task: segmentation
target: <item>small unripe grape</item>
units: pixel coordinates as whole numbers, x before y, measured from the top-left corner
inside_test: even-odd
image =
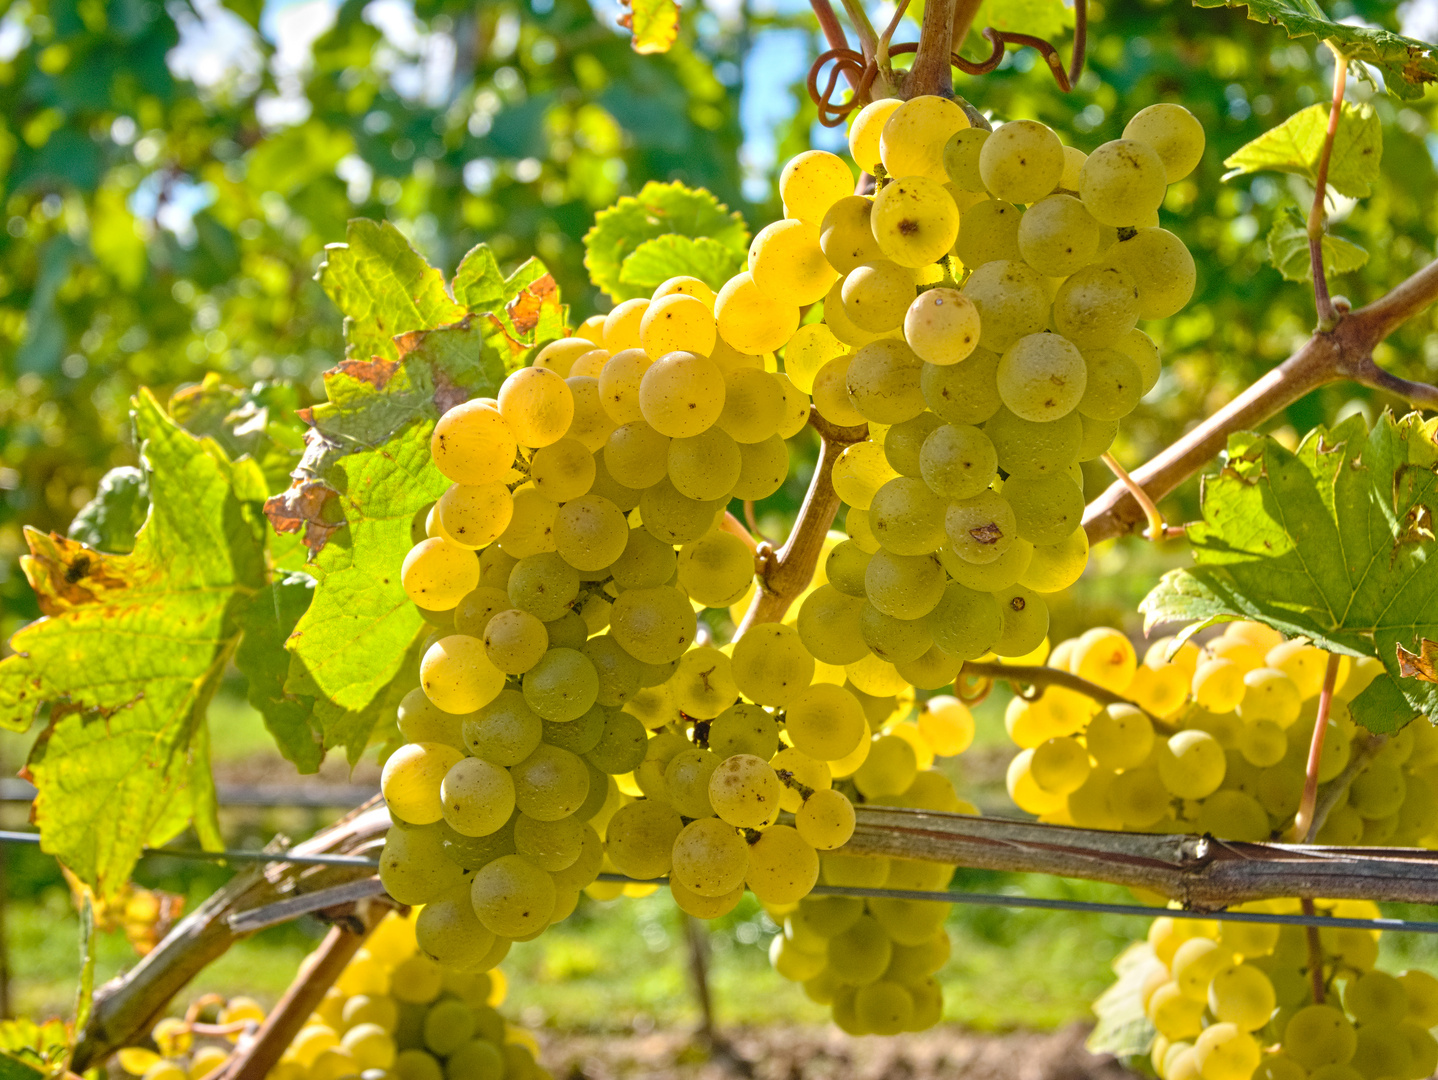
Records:
[[[1021,120],[1002,124],[981,147],[979,166],[984,184],[995,198],[1014,203],[1034,203],[1054,190],[1062,174],[1064,163],[1063,147],[1054,131],[1037,121]]]

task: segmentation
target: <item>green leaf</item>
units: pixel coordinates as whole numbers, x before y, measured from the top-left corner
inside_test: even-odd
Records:
[[[1286,280],[1297,282],[1313,280],[1312,265],[1306,223],[1295,208],[1289,206],[1275,223],[1268,236],[1269,260]],[[1367,251],[1345,239],[1325,232],[1322,241],[1323,264],[1326,278],[1361,268],[1369,260]]]
[[[209,774],[204,712],[240,635],[239,615],[265,581],[263,520],[256,505],[236,497],[236,469],[208,443],[181,430],[145,391],[135,401],[135,421],[147,473],[151,510],[130,554],[109,555],[72,540],[30,531],[23,566],[46,617],[19,630],[10,641],[15,654],[0,662],[0,725],[25,731],[45,703],[51,703],[50,722],[33,749],[27,770],[39,789],[34,810],[44,846],[107,900],[127,879],[142,846],[177,833],[197,813],[202,840],[214,841],[213,786]]]
[[[1316,186],[1318,167],[1326,134],[1330,105],[1315,104],[1295,114],[1238,150],[1223,163],[1231,169],[1223,179],[1263,171],[1278,171],[1300,175]],[[1383,148],[1381,123],[1372,104],[1355,105],[1345,101],[1330,159],[1327,181],[1329,188],[1349,197],[1362,198],[1370,195],[1372,182],[1378,178]]]
[[[315,703],[313,697],[292,695],[283,690],[291,659],[283,646],[311,602],[316,582],[309,574],[293,572],[278,577],[258,593],[242,619],[244,635],[235,653],[235,663],[248,680],[248,701],[260,714],[282,753],[302,773],[315,773],[324,758],[323,732],[313,718]]]
[[[651,294],[658,285],[672,277],[683,275],[699,278],[716,291],[743,266],[743,260],[732,249],[709,237],[693,238],[676,234],[670,234],[643,242],[622,261],[620,272],[620,284],[644,295]]]
[[[105,552],[123,554],[133,550],[136,535],[143,524],[149,503],[142,470],[128,466],[121,466],[110,470],[100,480],[95,497],[82,508],[70,524],[67,535],[72,539]]]
[[[1072,8],[1066,7],[1062,0],[988,0],[979,11],[974,25],[977,29],[992,26],[1000,31],[1024,33],[1051,40],[1061,37],[1074,23]]]
[[[1313,0],[1193,0],[1195,7],[1247,7],[1250,20],[1281,26],[1290,39],[1310,36],[1333,43],[1349,61],[1370,64],[1382,71],[1387,90],[1399,98],[1414,99],[1422,97],[1426,86],[1438,80],[1438,57],[1432,44],[1405,37],[1380,28],[1332,22]]]
[[[1168,573],[1140,605],[1149,627],[1164,621],[1194,621],[1224,615],[1261,621],[1289,637],[1306,637],[1322,648],[1347,655],[1378,657],[1387,672],[1352,703],[1354,719],[1376,733],[1393,733],[1418,714],[1438,711],[1438,685],[1400,675],[1397,645],[1417,651],[1421,637],[1438,639],[1438,571],[1433,524],[1438,501],[1438,445],[1434,441],[1434,425],[1414,413],[1399,420],[1385,412],[1369,433],[1358,415],[1331,429],[1315,429],[1292,454],[1270,437],[1251,437],[1231,447],[1224,470],[1203,484],[1203,520],[1187,530],[1197,565]]]
[[[623,261],[645,242],[671,233],[693,238],[708,237],[725,247],[739,264],[746,256],[749,234],[740,214],[731,212],[705,189],[690,189],[677,182],[666,184],[653,181],[646,183],[637,196],[624,196],[613,206],[599,213],[584,240],[586,250],[585,263],[594,284],[616,301],[645,295],[644,291],[621,281]]]
[[[450,298],[440,272],[426,263],[394,225],[356,218],[349,223],[346,243],[328,245],[316,279],[345,315],[346,357],[363,361],[372,357],[394,361],[400,356],[392,338],[405,332],[432,329],[459,321],[466,312]]]
[[[632,31],[632,48],[636,53],[647,54],[667,52],[677,39],[679,24],[679,6],[676,0],[624,0],[630,10],[619,18],[618,23]]]
[[[1091,1006],[1098,1020],[1085,1045],[1086,1049],[1095,1054],[1111,1054],[1123,1060],[1139,1057],[1150,1052],[1156,1031],[1144,1008],[1144,986],[1151,973],[1161,965],[1149,944],[1145,941],[1133,943],[1113,961],[1113,967],[1119,979],[1105,990]]]
[[[452,282],[452,292],[456,302],[470,311],[495,311],[503,308],[514,295],[506,290],[506,280],[490,247],[482,243],[472,248],[461,260]]]
[[[47,1073],[29,1063],[7,1053],[0,1053],[0,1080],[46,1080]]]
[[[506,278],[487,244],[480,244],[467,253],[457,270],[452,283],[453,298],[473,314],[489,314],[495,317],[490,322],[516,343],[528,347],[563,335],[568,310],[560,304],[557,287],[546,266],[537,258],[528,259]]]

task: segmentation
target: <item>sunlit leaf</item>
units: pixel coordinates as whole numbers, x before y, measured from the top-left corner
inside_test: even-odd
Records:
[[[666,53],[677,39],[679,26],[679,6],[676,0],[622,0],[628,10],[618,18],[619,25],[632,30],[632,50],[641,54]]]
[[[1224,178],[1262,171],[1278,171],[1300,175],[1315,185],[1328,122],[1329,105],[1318,104],[1306,108],[1239,149],[1223,162],[1232,170]],[[1345,102],[1334,141],[1326,183],[1341,194],[1356,198],[1370,196],[1372,183],[1378,178],[1383,145],[1381,124],[1372,104],[1356,105]]]
[[[1306,223],[1294,207],[1283,213],[1270,231],[1267,241],[1270,261],[1287,281],[1309,281],[1313,279],[1312,262]],[[1325,275],[1329,278],[1358,269],[1368,262],[1368,254],[1364,249],[1341,237],[1326,232],[1321,240]]]

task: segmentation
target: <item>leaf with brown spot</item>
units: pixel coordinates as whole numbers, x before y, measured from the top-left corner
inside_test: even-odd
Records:
[[[1419,638],[1419,653],[1411,652],[1400,643],[1395,645],[1400,677],[1413,678],[1430,683],[1438,683],[1438,642],[1427,638]]]

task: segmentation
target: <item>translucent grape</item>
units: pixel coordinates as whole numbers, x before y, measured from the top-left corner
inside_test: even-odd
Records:
[[[766,761],[754,756],[740,754],[725,759],[711,777],[709,790],[710,802],[719,818],[737,828],[763,828],[771,822],[779,811],[780,781]]]
[[[760,901],[767,904],[792,904],[806,896],[817,882],[820,868],[817,852],[791,825],[772,825],[763,831],[756,842],[749,844],[749,857],[744,880]]]
[[[1105,143],[1090,154],[1081,171],[1079,192],[1086,209],[1100,224],[1119,227],[1146,224],[1146,219],[1156,213],[1163,200],[1168,181],[1164,162],[1156,151],[1146,144],[1126,138]]]
[[[1081,349],[1105,348],[1114,346],[1134,327],[1138,317],[1137,288],[1132,277],[1120,267],[1110,264],[1099,264],[1082,269],[1065,280],[1055,295],[1053,303],[1053,318],[1056,329]]]
[[[938,365],[953,365],[965,360],[977,346],[980,334],[980,322],[977,308],[967,296],[952,288],[934,288],[922,292],[907,309],[903,323],[905,338],[911,348],[926,363]]]
[[[1021,213],[1012,203],[989,198],[968,209],[962,216],[953,252],[966,267],[974,270],[992,261],[1020,261],[1023,257],[1018,242]]]
[[[1003,486],[1003,497],[1013,512],[1018,535],[1036,545],[1057,543],[1067,538],[1080,525],[1084,508],[1083,494],[1077,484],[1066,474],[1033,478],[1012,476]]]
[[[547,873],[518,855],[507,855],[495,860],[475,874],[471,887],[471,898],[475,912],[482,924],[496,935],[513,939],[526,937],[546,927],[555,908],[556,892],[553,878]]]
[[[619,644],[636,659],[653,664],[669,663],[682,656],[694,639],[697,623],[693,609],[682,592],[668,587],[628,590],[618,597],[611,613],[611,633]]]
[[[905,103],[902,99],[882,98],[871,102],[858,111],[850,125],[848,139],[851,157],[860,169],[871,173],[880,161],[880,143],[883,130],[892,113]]]
[[[996,260],[978,266],[964,285],[963,292],[979,310],[981,330],[980,347],[1001,353],[1021,337],[1042,331],[1048,322],[1049,296],[1037,273],[1023,262],[1011,260]]]
[[[944,521],[945,532],[952,549],[960,558],[975,564],[991,563],[1004,553],[1019,535],[1016,512],[1006,497],[987,490],[972,498],[954,502],[947,508]],[[1006,490],[1017,481],[1012,479],[1005,485]]]
[[[741,456],[738,443],[719,428],[711,428],[697,435],[672,440],[668,450],[668,476],[676,490],[687,498],[705,502],[723,499],[726,503],[741,470]]]
[[[1156,103],[1141,110],[1128,121],[1123,132],[1123,138],[1145,144],[1154,150],[1164,165],[1166,183],[1172,184],[1186,177],[1201,160],[1205,144],[1205,134],[1201,123],[1183,106],[1170,103]]]
[[[946,174],[950,182],[964,192],[982,192],[984,188],[979,167],[979,158],[983,145],[991,134],[986,128],[963,128],[951,135],[944,148],[943,159]]]
[[[712,426],[724,408],[724,379],[718,368],[706,358],[692,353],[670,353],[654,363],[644,372],[639,389],[639,403],[645,421],[662,435],[679,438],[697,435]]]
[[[738,443],[749,444],[761,442],[773,436],[778,430],[784,418],[784,395],[782,387],[775,375],[765,371],[754,369],[741,369],[725,376],[725,406],[716,423],[716,427]]]
[[[997,369],[997,384],[1000,396],[1007,408],[1021,418],[1040,424],[1059,419],[1072,411],[1083,397],[1087,382],[1087,369],[1083,356],[1073,344],[1058,334],[1041,333],[1023,336],[1003,353]]]
[[[399,747],[386,761],[381,778],[381,792],[393,812],[406,822],[415,825],[431,824],[444,816],[440,785],[448,771],[465,756],[450,745],[431,743],[410,743]]]
[[[852,357],[845,371],[845,383],[851,405],[866,419],[878,423],[892,424],[910,419],[924,411],[925,405],[920,383],[923,362],[904,341],[885,337],[862,347]]]
[[[671,438],[660,433],[642,419],[622,424],[610,436],[603,451],[605,466],[616,481],[629,487],[640,489],[648,488],[663,479],[667,473],[668,450]]]
[[[980,424],[994,415],[1003,406],[995,383],[999,354],[981,347],[977,349],[961,364],[946,366],[926,364],[920,375],[920,390],[928,407],[943,420],[950,423]],[[899,469],[907,475],[918,475],[905,469]]]
[[[502,480],[513,463],[517,446],[515,434],[496,408],[479,400],[471,400],[448,410],[437,422],[431,438],[431,455],[436,467],[447,478],[458,484],[479,485]]]
[[[872,199],[855,195],[846,195],[831,204],[822,220],[819,240],[822,251],[835,271],[845,274],[862,264],[880,259],[883,255],[873,233],[871,223]]]
[[[629,348],[613,354],[598,376],[598,387],[601,405],[616,424],[626,424],[641,420],[643,415],[639,402],[639,389],[644,374],[653,363],[642,348]]]
[[[562,378],[566,378],[571,374],[573,366],[578,358],[594,349],[594,343],[583,337],[568,337],[557,339],[542,347],[536,355],[532,366],[551,370]]]
[[[501,386],[498,395],[499,412],[522,446],[538,448],[556,442],[567,433],[575,414],[575,405],[571,389],[564,379],[549,369],[531,367],[520,369],[508,377]]]
[[[699,896],[714,898],[725,896],[742,886],[749,863],[749,846],[736,828],[715,817],[702,817],[684,827],[673,842],[671,875],[674,880]]]
[[[643,317],[651,301],[645,297],[621,301],[605,316],[602,345],[614,356],[625,350],[641,348],[640,329]]]
[[[748,698],[757,704],[781,707],[793,700],[812,680],[815,666],[814,658],[805,647],[796,628],[777,623],[762,623],[750,627],[733,645],[731,670],[736,686]],[[715,740],[711,728],[711,746]]]
[[[1055,189],[1063,172],[1064,160],[1063,147],[1055,133],[1045,125],[1032,120],[1018,120],[1000,125],[982,145],[979,160],[980,173],[985,186],[995,198],[1014,203],[1033,204]]]
[[[915,298],[915,278],[912,270],[887,259],[880,259],[857,266],[846,274],[839,287],[843,313],[858,329],[881,335],[902,325],[908,308]],[[855,345],[867,344],[862,341],[849,341]],[[841,333],[840,340],[848,340]]]
[[[556,503],[562,503],[582,495],[589,491],[594,481],[596,470],[593,453],[580,442],[567,438],[536,451],[530,463],[531,479],[539,492]]]
[[[957,239],[960,220],[957,208],[940,180],[918,175],[902,175],[881,189],[875,197],[871,217],[874,235],[885,257],[905,267],[920,267],[944,258]]]
[[[524,675],[522,690],[525,700],[541,718],[556,722],[563,722],[579,718],[595,704],[598,692],[598,676],[593,666],[583,654],[574,649],[553,647]]]
[[[696,297],[675,293],[652,301],[646,310],[640,325],[641,346],[650,360],[657,360],[670,352],[681,351],[708,356],[718,339],[715,320],[711,307]]]
[[[749,249],[749,271],[755,296],[782,297],[794,304],[805,306],[823,298],[837,278],[837,273],[826,258],[821,247],[817,223],[793,218],[785,218],[767,225],[754,236]],[[768,338],[764,349],[752,351],[768,351],[782,346],[797,327],[797,320],[783,341]],[[751,351],[727,335],[725,340],[735,347]],[[746,339],[748,345],[755,345],[758,339]],[[728,302],[732,306],[737,301],[731,297]]]
[[[1062,277],[1073,273],[1090,262],[1098,250],[1099,226],[1077,198],[1063,194],[1054,194],[1041,199],[1024,213],[1018,227],[1017,244],[1024,260],[1041,274],[1052,277]]]
[[[799,324],[800,314],[797,304],[765,292],[756,283],[748,271],[737,274],[728,280],[717,295],[715,308],[719,335],[729,344],[743,353],[761,354],[778,350],[792,337]],[[818,252],[821,263],[823,252]]]
[[[715,530],[682,547],[678,555],[677,566],[679,584],[691,598],[708,607],[726,607],[741,598],[752,582],[754,570],[754,557],[745,543],[732,533]]]
[[[849,167],[838,155],[818,150],[809,150],[796,155],[787,162],[780,174],[779,191],[787,216],[816,224],[823,220],[831,207],[840,200],[851,196],[854,186],[854,179]]]
[[[589,773],[579,757],[561,748],[541,743],[528,757],[510,770],[514,782],[516,805],[522,813],[542,821],[553,821],[570,815],[584,802],[589,790]]]
[[[401,581],[406,594],[419,607],[431,610],[446,610],[454,608],[479,582],[479,562],[472,550],[440,538],[429,538],[415,545],[406,556],[401,568]]]
[[[504,675],[487,659],[482,640],[464,635],[452,635],[442,638],[427,649],[420,665],[421,685],[426,694],[437,707],[448,713],[470,713],[492,701],[503,687]]]
[[[962,108],[950,99],[931,95],[923,95],[904,102],[889,115],[883,127],[879,142],[880,156],[885,170],[892,177],[921,176],[942,183],[948,180],[944,165],[944,148],[953,134],[971,126]],[[855,152],[855,160],[859,162],[859,153]]]

